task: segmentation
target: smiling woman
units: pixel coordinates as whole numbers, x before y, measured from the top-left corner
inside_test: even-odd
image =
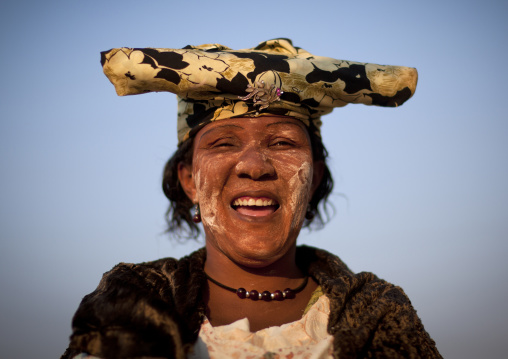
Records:
[[[182,164],[179,168],[181,184],[188,197],[195,203],[199,203],[209,252],[212,246],[224,253],[238,264],[247,265],[261,265],[272,264],[295,242],[305,217],[306,208],[322,172],[319,165],[317,171],[313,171],[313,160],[309,137],[304,126],[300,121],[289,118],[266,116],[260,118],[233,118],[227,121],[218,121],[203,128],[195,137],[192,166]],[[265,200],[268,206],[262,205]]]
[[[388,106],[400,105],[414,94],[417,78],[416,69],[365,64],[314,56],[302,49],[293,47],[289,39],[265,41],[253,49],[235,51],[221,45],[188,46],[184,49],[114,49],[102,54],[104,71],[121,95],[160,91],[174,92],[179,98],[178,125],[179,148],[168,162],[164,172],[163,189],[170,202],[168,220],[170,232],[197,236],[202,221],[206,247],[182,259],[166,258],[143,264],[120,264],[105,274],[97,289],[84,298],[74,317],[70,346],[62,358],[273,358],[277,357],[296,358],[440,358],[438,352],[403,291],[369,273],[354,274],[335,256],[324,251],[296,244],[301,228],[314,222],[324,224],[322,210],[334,184],[326,163],[327,154],[319,135],[321,116],[348,103]]]
[[[163,190],[166,196],[170,201],[170,208],[167,213],[168,217],[168,232],[183,237],[188,237],[193,238],[197,237],[200,231],[198,225],[194,222],[191,208],[196,206],[190,200],[181,187],[177,168],[183,164],[192,165],[192,159],[194,151],[194,140],[182,142],[178,149],[168,162],[164,171],[163,186]],[[326,220],[326,216],[327,210],[326,206],[328,197],[332,191],[333,185],[333,181],[332,176],[326,164],[328,153],[320,138],[316,133],[305,130],[309,138],[310,142],[313,159],[313,163],[318,165],[322,173],[322,177],[314,191],[313,195],[308,204],[306,210],[306,216],[303,225],[305,227],[312,225],[319,229],[323,226]],[[240,205],[254,207],[253,198],[250,205],[244,202],[249,200],[248,198],[239,198],[237,203],[231,205],[235,208]],[[291,144],[292,139],[286,140],[289,143],[280,142],[275,145],[280,146]],[[270,204],[278,208],[279,204],[272,201]],[[295,119],[285,117],[287,122]],[[301,126],[301,122],[295,122]]]

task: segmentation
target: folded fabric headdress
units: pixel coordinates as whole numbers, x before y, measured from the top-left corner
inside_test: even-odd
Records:
[[[168,91],[176,94],[178,98],[178,138],[180,143],[186,140],[202,126],[211,121],[240,116],[255,117],[269,114],[291,116],[304,122],[309,129],[319,134],[321,116],[329,113],[335,108],[351,103],[392,107],[401,105],[414,94],[417,81],[417,72],[415,68],[370,64],[315,56],[300,48],[294,47],[290,39],[274,39],[262,43],[253,49],[233,50],[220,44],[210,44],[198,46],[188,46],[182,49],[120,48],[101,53],[101,61],[105,74],[114,85],[118,95],[122,96],[157,91]]]

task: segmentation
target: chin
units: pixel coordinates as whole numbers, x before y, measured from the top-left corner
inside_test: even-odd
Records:
[[[254,238],[232,246],[227,249],[229,253],[225,253],[228,257],[238,264],[248,267],[256,268],[265,267],[271,265],[279,260],[293,249],[296,244],[296,241],[287,241],[285,236],[284,240],[279,242],[274,241],[274,235],[260,240],[260,236],[254,236]]]
[[[253,218],[244,215],[240,215],[235,212],[229,211],[230,216],[224,216],[217,221],[213,221],[205,217],[203,221],[207,244],[212,246],[230,260],[240,266],[251,268],[261,268],[269,266],[275,263],[285,256],[293,252],[296,246],[296,241],[301,226],[295,226],[295,222],[300,224],[304,221],[295,221],[294,216],[285,216],[284,212],[277,212],[270,216]]]
[[[248,256],[243,256],[239,253],[236,253],[232,259],[230,255],[230,257],[236,264],[244,267],[253,268],[264,268],[269,266],[273,264],[279,260],[282,256],[265,255],[259,254],[261,255],[253,255],[250,252]]]

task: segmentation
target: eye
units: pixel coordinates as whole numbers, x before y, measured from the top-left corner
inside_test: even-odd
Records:
[[[270,146],[275,147],[290,147],[294,146],[294,143],[292,141],[285,139],[274,139],[270,144]]]
[[[223,142],[215,144],[214,145],[213,147],[227,147],[234,146],[230,143],[226,142]]]
[[[231,147],[235,145],[234,142],[234,140],[230,138],[220,138],[210,144],[211,149],[212,148]]]

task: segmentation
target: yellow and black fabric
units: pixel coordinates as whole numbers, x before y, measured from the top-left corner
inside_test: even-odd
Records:
[[[182,49],[138,48],[117,48],[102,53],[101,61],[104,72],[114,85],[119,96],[158,91],[174,92],[178,97],[178,138],[180,143],[184,141],[203,125],[211,121],[240,116],[249,117],[270,114],[290,116],[302,120],[313,132],[318,132],[321,124],[320,117],[331,112],[335,108],[351,103],[392,107],[401,105],[414,94],[417,82],[417,71],[413,68],[397,66],[387,66],[349,61],[317,56],[292,45],[291,40],[282,38],[263,42],[251,49],[233,50],[220,44],[209,44],[198,46],[188,46]]]

